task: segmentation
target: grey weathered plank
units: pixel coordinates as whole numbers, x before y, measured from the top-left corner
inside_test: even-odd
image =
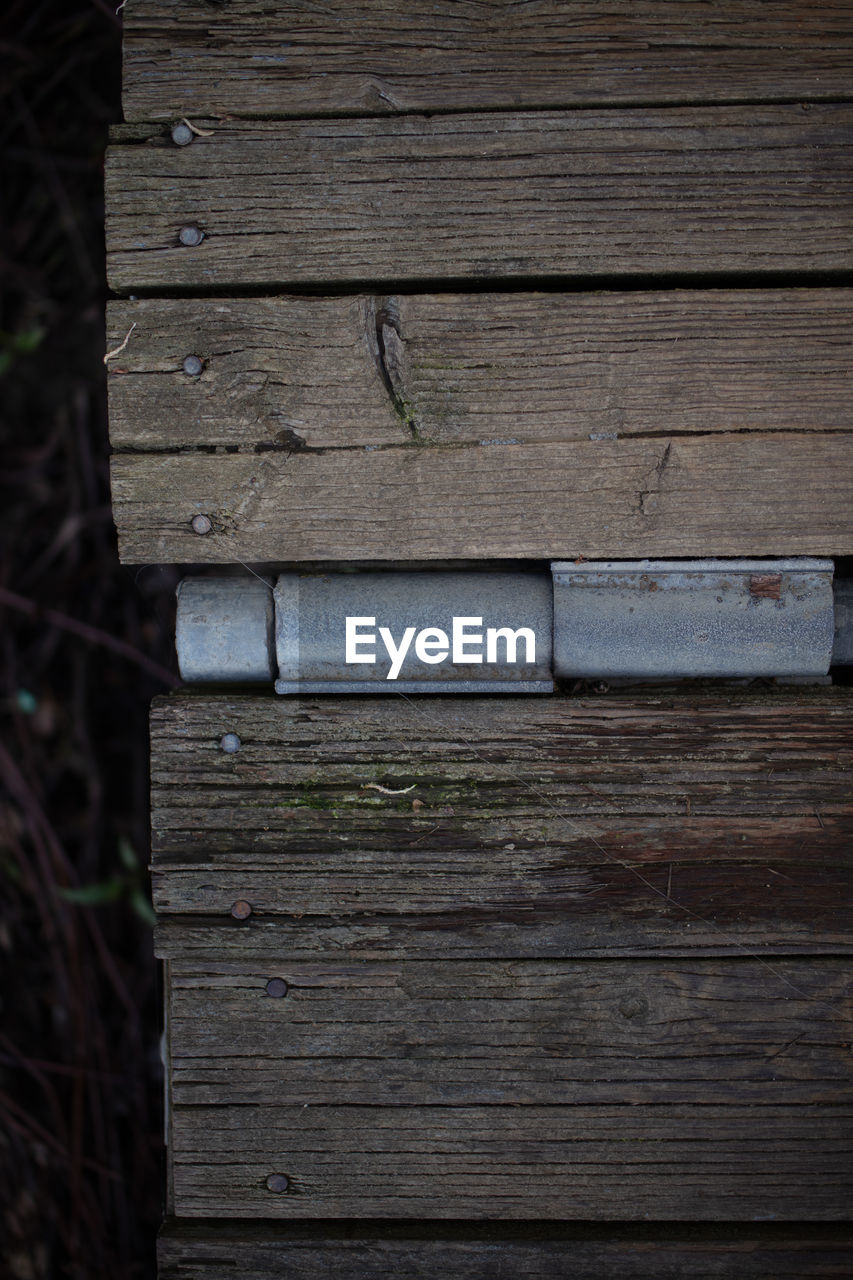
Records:
[[[293,452],[286,445],[258,456],[243,454],[116,455],[112,462],[112,493],[121,557],[125,562],[197,562],[499,558],[609,558],[655,556],[843,555],[853,553],[853,534],[849,517],[853,495],[853,435],[840,433],[753,433],[515,445],[498,439],[467,445],[405,445]],[[199,512],[208,515],[213,529],[207,537],[194,534],[190,521]]]
[[[848,1024],[843,1020],[847,966],[836,957],[795,959],[784,951],[843,946],[846,914],[837,874],[848,860],[850,698],[837,689],[789,694],[579,699],[334,700],[188,694],[162,699],[154,709],[152,773],[158,904],[169,911],[157,944],[169,956],[170,1146],[175,1212],[184,1217],[747,1220],[772,1214],[809,1221],[845,1218],[851,1189]],[[242,923],[230,917],[228,898],[254,880],[268,895]],[[707,903],[681,897],[695,869],[718,877]],[[742,870],[763,854],[764,891],[743,893]],[[240,751],[226,756],[217,744],[228,729],[241,737]],[[673,876],[668,837],[678,839],[684,855]],[[271,977],[289,984],[282,998],[267,993]],[[267,1189],[273,1173],[289,1179],[285,1192]],[[367,785],[416,789],[391,797]],[[581,960],[585,948],[608,958]]]
[[[677,432],[850,430],[853,426],[853,388],[845,353],[853,326],[853,302],[848,289],[672,292],[404,295],[398,297],[157,299],[112,302],[108,308],[107,349],[115,349],[131,331],[127,348],[110,363],[110,419],[113,448],[154,450],[196,446],[337,448],[410,442],[459,443],[503,438],[526,443]],[[189,378],[181,369],[185,357],[193,353],[204,359],[202,376]]]
[[[106,172],[108,277],[116,291],[369,282],[488,280],[546,275],[579,278],[624,274],[849,270],[853,265],[853,162],[849,145],[853,107],[846,105],[797,106],[520,113],[291,122],[225,121],[187,148],[174,147],[160,130],[149,141],[111,147]],[[195,222],[206,236],[196,248],[179,244],[179,229]]]
[[[336,1275],[351,1280],[388,1280],[392,1277],[420,1280],[451,1277],[455,1280],[663,1280],[804,1280],[848,1277],[853,1259],[853,1239],[847,1230],[822,1224],[805,1227],[754,1225],[721,1229],[665,1226],[622,1228],[585,1228],[555,1223],[546,1228],[489,1224],[465,1228],[451,1222],[425,1229],[414,1226],[383,1227],[377,1224],[308,1226],[300,1224],[168,1222],[157,1242],[160,1280],[230,1280],[241,1271],[260,1280],[323,1280]]]
[[[853,704],[843,689],[816,692],[695,696],[519,699],[276,699],[260,696],[177,696],[156,701],[152,715],[152,813],[155,904],[162,917],[157,942],[163,954],[262,955],[272,921],[293,957],[336,956],[343,946],[364,957],[621,954],[848,948],[853,940],[847,908],[851,867],[850,728]],[[230,905],[239,898],[252,904],[255,914],[241,926],[230,920]],[[241,752],[226,756],[217,744],[227,730],[241,736]],[[415,789],[400,796],[384,796],[366,784]]]
[[[340,1217],[636,1220],[748,1220],[769,1216],[806,1221],[847,1219],[853,1186],[850,1156],[852,1108],[832,1105],[817,1107],[767,1105],[594,1106],[306,1107],[202,1106],[176,1110],[171,1136],[176,1214],[187,1217],[328,1218]],[[267,1190],[266,1179],[275,1172],[291,1180],[284,1194]]]
[[[229,955],[220,960],[175,959],[170,967],[171,1101],[178,1125],[189,1125],[192,1109],[203,1106],[285,1108],[334,1105],[406,1107],[580,1105],[754,1104],[757,1116],[765,1105],[840,1106],[851,1099],[849,1021],[844,1017],[845,999],[853,988],[847,960],[776,961],[769,969],[761,960],[621,961],[427,961],[314,963],[294,962],[270,933],[265,957]],[[289,987],[283,999],[265,993],[270,978],[283,979]]]
[[[746,3],[742,0],[717,0],[713,6],[667,0],[640,3],[619,0],[604,7],[592,0],[478,5],[420,0],[328,0],[322,6],[249,0],[213,7],[201,0],[130,0],[124,11],[124,108],[127,119],[161,119],[195,113],[224,115],[333,112],[576,105],[614,103],[842,97],[849,94],[853,39],[853,17],[848,3]]]

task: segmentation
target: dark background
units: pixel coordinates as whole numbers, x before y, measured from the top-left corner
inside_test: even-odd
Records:
[[[173,684],[173,571],[119,567],[110,507],[104,366],[103,156],[109,125],[120,121],[121,15],[105,0],[6,0],[0,20],[0,406],[2,513],[0,540],[0,884],[0,1275],[16,1280],[62,1277],[149,1277],[154,1275],[154,1239],[162,1211],[163,1177],[159,994],[148,893],[148,709],[152,696]]]

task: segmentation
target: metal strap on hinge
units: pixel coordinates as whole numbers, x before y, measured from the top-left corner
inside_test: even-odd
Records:
[[[177,645],[181,676],[188,682],[275,683],[278,693],[373,692],[550,692],[556,678],[739,676],[822,677],[833,663],[853,663],[853,583],[833,583],[833,561],[813,559],[738,560],[555,562],[550,572],[423,571],[284,573],[275,580],[252,577],[200,577],[183,580],[178,590]]]

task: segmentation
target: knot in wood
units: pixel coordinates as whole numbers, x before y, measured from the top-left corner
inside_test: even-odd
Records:
[[[634,1020],[638,1018],[643,1018],[648,1014],[649,1008],[648,1000],[639,992],[630,992],[619,1002],[619,1010],[623,1017],[629,1020]]]

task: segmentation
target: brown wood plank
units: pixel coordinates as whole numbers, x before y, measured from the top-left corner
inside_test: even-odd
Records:
[[[166,450],[203,445],[247,449],[353,447],[402,443],[478,443],[487,438],[539,443],[668,432],[853,430],[853,390],[846,350],[853,322],[853,295],[846,289],[593,293],[402,295],[397,297],[157,299],[115,302],[108,306],[107,348],[115,350],[130,331],[128,346],[109,366],[111,440],[115,449]],[[200,376],[187,376],[181,367],[187,355],[199,355],[205,366]]]
[[[173,960],[170,985],[171,1087],[176,1124],[186,1126],[193,1109],[203,1106],[285,1108],[320,1106],[532,1106],[752,1104],[756,1121],[765,1105],[840,1106],[851,1099],[849,998],[853,987],[848,960],[778,960],[770,969],[760,960],[620,961],[413,961],[373,963],[341,959],[323,964],[294,962],[269,930],[266,956]],[[283,998],[266,994],[270,979],[288,984]]]
[[[185,695],[159,700],[152,722],[155,862],[171,917],[160,930],[160,949],[170,957],[169,1002],[172,1167],[175,1212],[184,1217],[747,1220],[772,1215],[807,1221],[845,1218],[851,1189],[847,964],[835,957],[792,957],[788,872],[805,863],[811,872],[794,886],[806,900],[799,946],[818,951],[830,936],[816,928],[814,885],[822,872],[803,819],[812,819],[821,861],[850,859],[840,820],[849,817],[850,699],[839,689],[789,694],[579,699],[337,700]],[[677,884],[719,860],[731,912],[721,928],[716,896],[691,913],[675,894],[665,850],[632,835],[656,820],[690,819]],[[761,927],[744,918],[735,823],[754,857],[756,833],[791,824],[786,861],[766,863]],[[234,920],[226,898],[246,871],[267,886],[271,905]],[[634,881],[634,900],[581,877],[604,860]],[[586,933],[606,959],[583,959],[577,909],[599,899],[598,918]],[[617,808],[625,839],[614,863],[599,835]],[[167,900],[177,871],[196,878],[198,896]],[[240,751],[225,755],[218,744],[225,730],[240,734]],[[415,785],[404,797],[370,791],[372,781],[393,790]],[[556,827],[568,821],[577,861]],[[836,929],[847,917],[836,887]],[[634,842],[643,852],[638,876],[632,873]]]
[[[259,456],[240,454],[116,455],[112,462],[112,496],[121,556],[126,563],[501,558],[640,558],[646,556],[844,555],[853,553],[850,511],[853,498],[853,435],[816,433],[756,433],[521,444],[496,440],[470,445],[417,445],[290,452],[287,445]],[[208,536],[194,534],[190,522],[199,512],[208,515],[212,528]]]
[[[152,812],[155,903],[161,918],[157,942],[162,955],[263,956],[270,921],[292,959],[335,958],[343,947],[365,958],[683,954],[846,949],[853,943],[847,906],[851,872],[850,731],[853,702],[844,689],[804,693],[577,698],[325,699],[184,695],[157,700],[152,713]],[[255,913],[240,925],[229,916],[234,901],[247,900]],[[235,756],[217,746],[224,732],[237,732],[243,745]],[[365,786],[416,787],[404,796],[385,796]]]
[[[268,1223],[242,1224],[169,1222],[157,1242],[160,1280],[232,1280],[236,1274],[252,1275],[257,1280],[324,1280],[333,1275],[352,1280],[387,1280],[391,1277],[422,1280],[453,1276],[453,1280],[662,1280],[810,1280],[814,1277],[847,1279],[853,1262],[853,1239],[845,1229],[819,1224],[798,1229],[754,1224],[716,1229],[665,1225],[596,1229],[553,1223],[548,1228],[493,1224],[464,1228],[452,1223],[428,1227],[348,1224],[344,1227]]]
[[[616,0],[604,7],[592,1],[546,0],[535,4],[493,3],[482,5],[417,0],[327,0],[322,6],[249,0],[215,7],[201,0],[132,0],[124,10],[124,108],[127,119],[164,119],[191,114],[296,114],[569,105],[613,103],[843,97],[849,95],[853,39],[853,18],[849,3],[746,3],[742,0],[717,0],[712,7],[682,2]]]
[[[288,122],[225,121],[187,148],[175,147],[160,129],[146,142],[111,147],[106,172],[108,277],[115,291],[338,283],[517,279],[545,275],[587,279],[616,274],[848,271],[853,265],[853,161],[849,144],[853,105],[794,105],[692,109],[549,112]],[[179,230],[196,223],[206,238],[194,248],[179,243]]]
[[[172,1131],[176,1214],[187,1217],[327,1218],[543,1218],[605,1220],[748,1220],[769,1215],[802,1221],[846,1219],[853,1189],[850,1154],[852,1109],[838,1106],[696,1106],[363,1107],[196,1107],[177,1111]],[[290,1180],[284,1192],[269,1191],[266,1179],[277,1172]]]

